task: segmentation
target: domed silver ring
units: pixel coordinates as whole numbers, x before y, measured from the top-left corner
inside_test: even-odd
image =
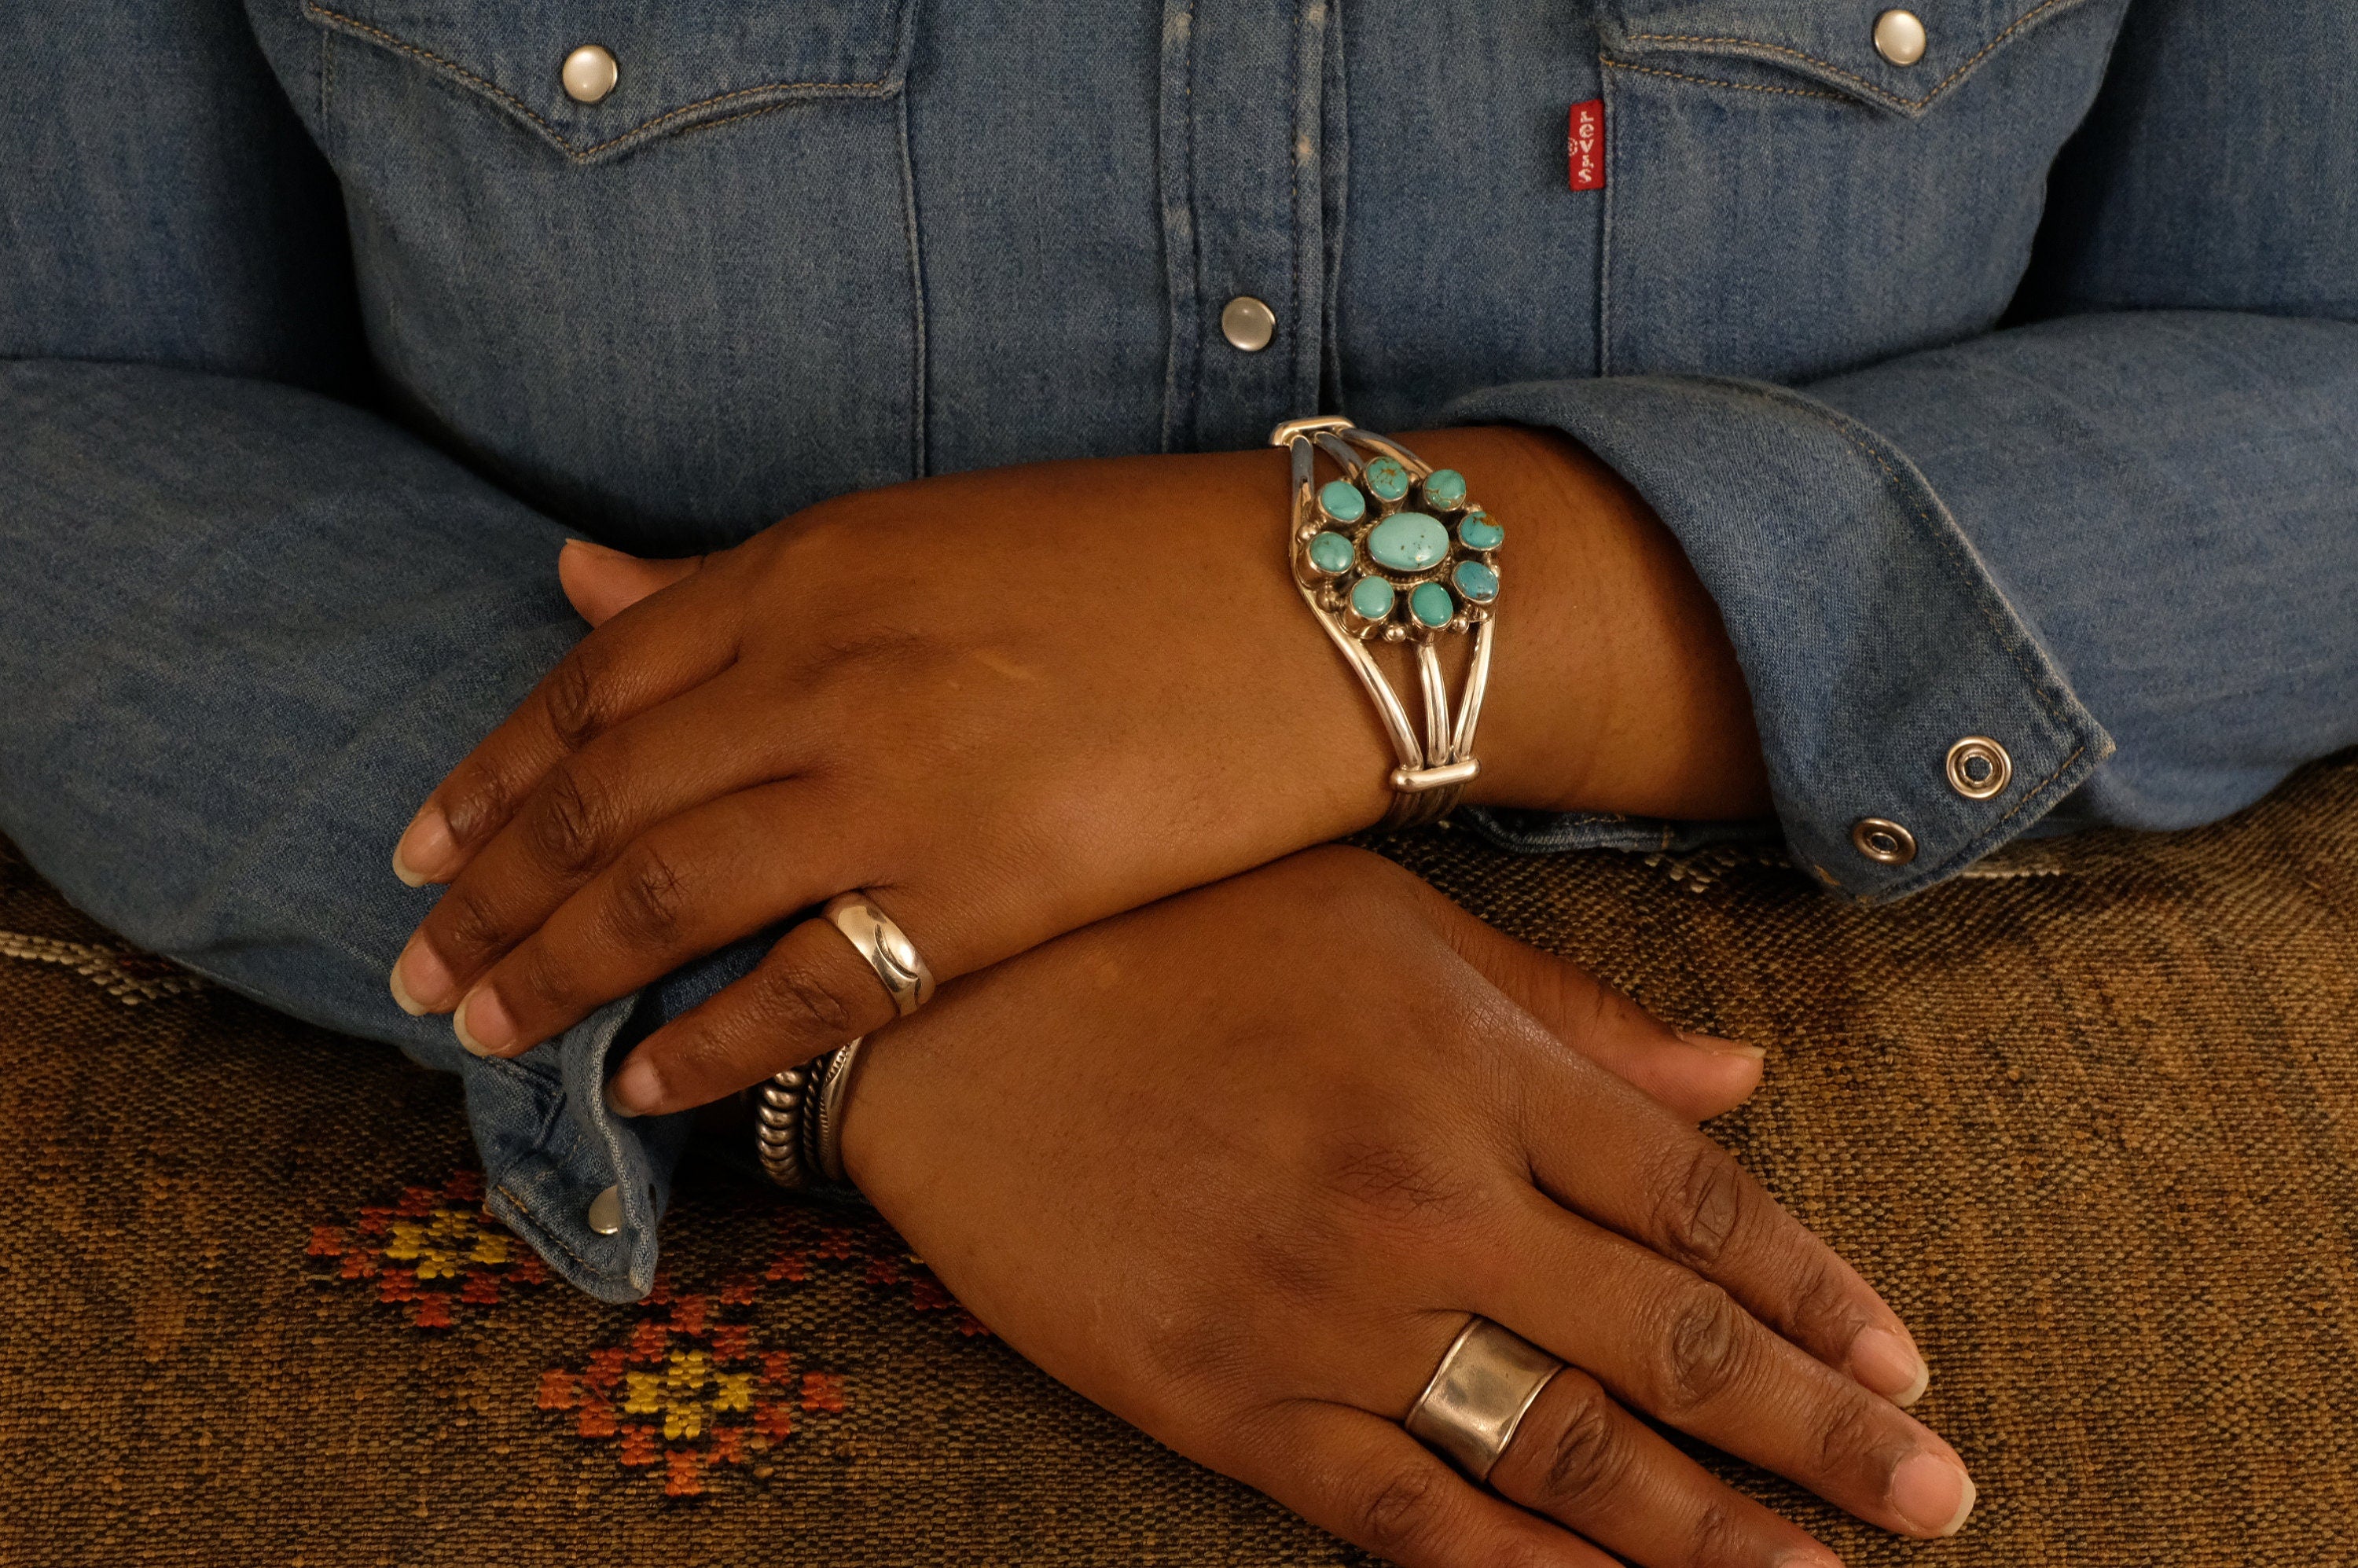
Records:
[[[931,999],[936,985],[933,975],[907,935],[860,890],[837,895],[827,903],[821,913],[845,935],[871,966],[894,1002],[901,1017],[912,1014]]]

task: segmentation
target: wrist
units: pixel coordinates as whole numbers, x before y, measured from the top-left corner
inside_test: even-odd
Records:
[[[1526,427],[1442,428],[1401,438],[1427,462],[1463,470],[1479,501],[1506,529],[1498,632],[1488,690],[1475,750],[1482,767],[1465,796],[1468,803],[1674,817],[1732,817],[1766,814],[1769,802],[1747,690],[1716,610],[1670,531],[1620,475],[1564,437]]]

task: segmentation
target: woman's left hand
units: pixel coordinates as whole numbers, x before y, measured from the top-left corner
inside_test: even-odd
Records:
[[[513,1056],[690,960],[852,888],[869,890],[944,979],[988,966],[1066,931],[1372,824],[1385,810],[1390,751],[1365,696],[1301,601],[1286,564],[1288,460],[1276,451],[1082,461],[943,478],[840,497],[697,563],[640,563],[580,546],[568,550],[568,587],[592,615],[676,578],[600,624],[429,797],[395,855],[405,879],[451,882],[395,966],[395,992],[413,1011],[452,1010],[460,1039],[478,1053]],[[887,1022],[893,1008],[863,959],[823,921],[790,931],[756,971],[698,1009],[692,1052],[666,1030],[617,1076],[612,1098],[632,1112],[665,1112],[711,1099]],[[1555,442],[1528,431],[1444,432],[1440,460],[1487,440],[1493,469],[1573,462]],[[1529,622],[1500,644],[1499,682],[1550,633]],[[1638,504],[1605,475],[1593,497],[1557,498],[1567,513]],[[1514,722],[1495,699],[1485,741],[1510,750]]]

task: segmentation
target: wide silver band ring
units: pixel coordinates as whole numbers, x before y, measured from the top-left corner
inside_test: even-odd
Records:
[[[1444,1455],[1478,1484],[1486,1482],[1534,1400],[1564,1363],[1487,1318],[1476,1315],[1452,1343],[1403,1423],[1410,1433]]]
[[[870,965],[903,1017],[912,1014],[931,999],[935,987],[934,976],[905,933],[860,890],[837,895],[827,903],[821,913],[846,936]]]

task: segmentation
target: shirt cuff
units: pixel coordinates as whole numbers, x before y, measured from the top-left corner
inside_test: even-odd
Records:
[[[1514,384],[1466,395],[1447,409],[1449,423],[1517,422],[1562,430],[1620,473],[1671,528],[1718,608],[1749,687],[1776,811],[1791,857],[1828,887],[1865,903],[1893,900],[1950,877],[2031,827],[2113,752],[2113,741],[2079,700],[1922,474],[1901,450],[1848,416],[1785,387],[1725,378],[1643,376]],[[1511,848],[1556,849],[1576,842],[1672,847],[1734,831],[1725,825],[1668,825],[1494,810],[1465,813],[1480,832]],[[2003,762],[1963,761],[1952,781],[1952,749],[1974,737],[2002,747]],[[1975,798],[2003,771],[2005,786]]]

